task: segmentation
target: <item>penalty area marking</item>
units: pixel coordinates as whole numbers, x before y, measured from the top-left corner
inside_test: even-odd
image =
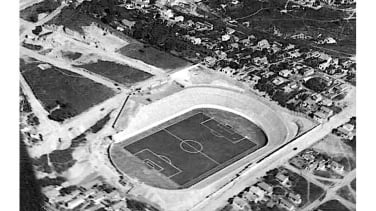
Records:
[[[152,154],[161,160],[168,165],[175,169],[177,172],[169,176],[164,174],[166,177],[170,178],[184,171],[181,170],[181,169],[174,165],[171,161],[167,156],[159,155],[148,148],[145,148],[133,154],[133,155],[138,157],[140,159],[148,166],[150,167],[151,166],[146,163],[145,162],[145,160],[151,161],[154,165],[155,163],[155,162],[147,158],[143,160],[139,157],[136,155],[143,153],[144,152],[148,152]],[[163,169],[160,171],[158,172],[162,172],[165,168],[162,167],[157,164],[155,164]],[[156,169],[155,169],[155,170],[159,171]]]

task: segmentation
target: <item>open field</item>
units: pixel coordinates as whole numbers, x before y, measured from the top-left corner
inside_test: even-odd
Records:
[[[119,49],[119,53],[126,56],[131,58],[140,60],[146,63],[163,69],[172,70],[185,67],[190,65],[192,64],[182,59],[162,51],[160,51],[152,47],[146,46],[140,43],[131,43]]]
[[[155,127],[148,131],[135,137],[120,143],[114,148],[113,160],[121,170],[127,173],[134,174],[134,172],[129,171],[128,165],[122,163],[123,156],[118,153],[127,154],[124,150],[126,150],[132,154],[129,159],[133,159],[134,156],[141,160],[146,171],[150,172],[150,177],[152,173],[161,177],[161,180],[170,180],[180,188],[186,188],[194,184],[227,166],[250,153],[265,146],[267,139],[265,135],[261,129],[253,123],[239,116],[228,112],[215,109],[195,109],[180,116]],[[141,176],[146,182],[150,182],[145,176]],[[244,130],[237,130],[242,127]]]
[[[316,207],[315,211],[320,211],[318,210],[325,211],[350,211],[346,207],[337,200],[331,200],[321,204],[317,209]]]
[[[60,122],[77,115],[97,104],[115,95],[115,92],[109,88],[86,78],[78,74],[65,70],[56,67],[36,60],[29,62],[25,62],[25,60],[21,59],[20,70],[23,76],[32,90],[37,99],[39,100],[44,108],[49,114],[50,119]]]
[[[83,68],[95,73],[101,75],[119,83],[129,86],[133,84],[147,79],[153,76],[151,74],[138,69],[133,68],[129,66],[117,63],[110,61],[98,60],[97,62],[80,65],[75,65],[75,66]]]
[[[354,204],[356,203],[356,200],[355,195],[353,195],[351,191],[349,186],[345,185],[347,186],[344,186],[339,189],[338,189],[336,193],[341,197]]]

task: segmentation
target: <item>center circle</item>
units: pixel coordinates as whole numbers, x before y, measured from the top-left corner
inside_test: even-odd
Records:
[[[190,153],[198,153],[202,151],[203,149],[203,148],[202,144],[196,141],[192,140],[183,140],[180,144],[180,148],[184,151]]]

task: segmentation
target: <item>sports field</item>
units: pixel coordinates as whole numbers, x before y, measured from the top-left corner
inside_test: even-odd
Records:
[[[182,188],[188,187],[220,170],[237,160],[254,151],[260,147],[261,142],[263,147],[266,142],[266,137],[262,130],[252,123],[251,127],[254,127],[253,133],[248,136],[241,135],[230,125],[221,120],[214,115],[199,110],[195,112],[189,112],[189,115],[183,115],[184,119],[179,118],[180,122],[173,121],[168,125],[161,127],[153,133],[139,139],[130,144],[122,147],[126,150],[142,161],[148,168],[156,171],[168,178]]]

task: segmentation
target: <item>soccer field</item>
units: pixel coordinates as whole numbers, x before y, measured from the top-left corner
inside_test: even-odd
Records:
[[[148,168],[159,172],[177,184],[182,188],[188,187],[196,183],[222,169],[239,159],[260,147],[256,145],[261,141],[253,139],[264,139],[266,142],[266,137],[262,130],[253,123],[254,133],[248,137],[242,136],[229,125],[221,122],[214,117],[211,117],[200,111],[192,113],[184,119],[167,126],[159,128],[159,130],[128,145],[124,146],[124,149],[130,152],[144,163]]]

